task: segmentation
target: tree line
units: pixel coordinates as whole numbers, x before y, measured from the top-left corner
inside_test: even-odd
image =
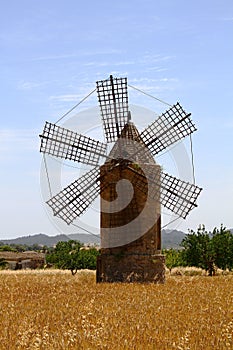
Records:
[[[6,244],[2,242],[0,242],[0,252],[3,251],[19,252],[30,251],[34,251],[41,252],[45,253],[53,250],[53,247],[49,247],[45,245],[42,246],[36,243],[31,245],[23,244],[15,244],[17,243]]]
[[[221,225],[220,229],[215,228],[211,233],[207,231],[204,225],[200,225],[195,233],[192,229],[185,237],[180,244],[181,248],[180,250],[169,249],[164,251],[166,258],[166,265],[170,272],[172,268],[180,266],[192,266],[201,268],[207,271],[207,273],[211,276],[215,273],[216,267],[223,270],[227,269],[231,271],[233,268],[233,234],[222,225]]]

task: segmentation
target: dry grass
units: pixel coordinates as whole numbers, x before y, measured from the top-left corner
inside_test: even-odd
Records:
[[[17,272],[3,271],[0,274],[0,349],[18,350],[33,349],[57,350],[78,349],[110,349],[141,349],[146,350],[153,349],[164,350],[177,349],[194,350],[233,349],[233,275],[212,277],[201,276],[168,276],[165,285],[115,284],[95,284],[95,276],[93,272],[84,271],[79,273],[74,277],[68,272],[62,271],[21,271]]]

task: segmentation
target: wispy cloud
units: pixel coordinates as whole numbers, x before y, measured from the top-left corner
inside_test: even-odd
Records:
[[[232,22],[233,22],[233,17],[227,17],[223,18],[220,18],[221,21]]]
[[[168,70],[168,68],[158,67],[159,66],[155,66],[151,67],[147,67],[145,71],[148,72],[158,72],[156,73],[160,72],[163,72]]]
[[[124,61],[113,61],[113,62],[109,60],[110,61],[104,61],[106,62],[100,61],[93,61],[84,63],[83,65],[87,67],[93,66],[94,67],[106,67],[110,66],[111,67],[131,65],[134,65],[136,62],[132,60]]]
[[[43,86],[43,87],[49,83],[47,82],[43,82],[27,81],[20,81],[18,84],[17,88],[20,90],[30,90],[41,87]]]
[[[32,58],[32,61],[47,61],[60,60],[64,60],[72,58],[77,58],[79,59],[83,57],[86,57],[91,56],[89,57],[98,56],[104,56],[109,55],[122,54],[122,50],[112,49],[107,50],[105,49],[103,50],[98,51],[96,50],[91,51],[85,50],[81,50],[76,52],[64,54],[48,55],[40,56]],[[92,62],[90,62],[90,66],[92,64]],[[93,62],[94,65],[96,63],[94,62]]]
[[[109,60],[101,61],[97,60],[93,60],[88,62],[83,63],[84,66],[89,67],[109,67],[107,66],[114,67],[125,66],[142,65],[146,66],[158,63],[156,64],[166,62],[175,58],[175,56],[167,55],[161,55],[159,54],[155,55],[151,55],[149,53],[133,59],[122,60],[116,59],[116,56],[113,61],[111,57]],[[161,69],[161,67],[156,66],[158,67],[149,67],[152,69]]]
[[[165,82],[176,82],[179,80],[176,78],[170,78],[166,77],[158,79],[152,78],[146,78],[148,77],[142,78],[142,77],[140,78],[136,78],[130,79],[130,82],[133,83],[147,83],[149,84],[154,83],[154,84],[162,82],[164,83]]]
[[[173,55],[167,55],[155,54],[151,54],[149,53],[145,55],[138,61],[141,63],[152,63],[168,61],[173,59],[176,57]]]
[[[68,59],[73,58],[78,56],[78,54],[60,54],[56,55],[50,55],[40,56],[33,58],[32,57],[32,61],[40,61],[55,60]]]
[[[33,151],[38,148],[38,132],[37,130],[29,129],[0,129],[0,151],[1,157],[3,156],[7,156],[7,152],[9,151],[17,153],[19,151]]]
[[[86,96],[90,94],[90,92],[94,90],[95,88],[95,84],[85,83],[84,80],[82,86],[80,86],[77,93],[73,93],[54,95],[52,95],[48,98],[52,101],[57,102],[73,102],[77,103],[84,99],[85,97]],[[87,99],[91,99],[92,95],[91,96]]]
[[[129,84],[138,89],[149,94],[153,95],[157,95],[165,91],[172,91],[177,84],[179,83],[179,79],[175,78],[173,78],[165,77],[160,79],[146,78],[134,78],[129,80]],[[134,90],[133,89],[134,94],[138,94],[138,92]]]
[[[78,102],[82,98],[84,97],[80,94],[64,94],[62,95],[54,95],[49,97],[50,100],[65,102]]]

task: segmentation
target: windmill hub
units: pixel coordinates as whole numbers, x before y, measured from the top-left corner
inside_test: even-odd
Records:
[[[161,205],[172,211],[178,217],[185,219],[191,210],[197,206],[196,202],[201,190],[198,186],[181,180],[162,171],[160,166],[154,161],[154,156],[195,131],[196,129],[191,119],[191,113],[186,113],[179,103],[172,106],[140,133],[131,120],[131,114],[128,107],[128,92],[127,78],[114,78],[110,76],[107,80],[97,81],[97,93],[106,141],[106,143],[101,142],[51,123],[46,122],[41,138],[41,144],[40,151],[53,156],[93,166],[93,168],[55,195],[51,195],[47,203],[52,210],[54,215],[63,220],[70,225],[86,210],[99,194],[101,194],[101,246],[100,255],[97,260],[97,282],[134,281],[163,283],[165,270],[164,257],[161,253]],[[107,156],[107,143],[114,143],[110,152]],[[102,157],[106,157],[106,162],[102,166],[98,165]],[[127,187],[129,181],[134,192]]]

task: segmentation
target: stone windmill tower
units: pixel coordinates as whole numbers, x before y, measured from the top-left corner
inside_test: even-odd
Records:
[[[178,179],[161,171],[161,167],[155,163],[154,156],[174,143],[195,131],[195,127],[189,116],[178,103],[172,106],[143,131],[139,133],[132,121],[128,105],[127,78],[113,78],[111,75],[109,79],[97,82],[97,92],[105,135],[107,143],[114,143],[111,152],[106,154],[107,144],[92,139],[56,125],[46,122],[41,138],[41,145],[40,152],[94,166],[92,169],[47,201],[48,205],[52,208],[53,214],[70,224],[87,209],[90,203],[101,193],[101,246],[100,255],[97,260],[97,282],[129,282],[130,281],[164,283],[164,257],[161,253],[161,204],[184,219],[192,209],[197,206],[196,201],[201,189],[197,186]],[[99,167],[99,159],[104,156],[106,160],[104,164]]]

